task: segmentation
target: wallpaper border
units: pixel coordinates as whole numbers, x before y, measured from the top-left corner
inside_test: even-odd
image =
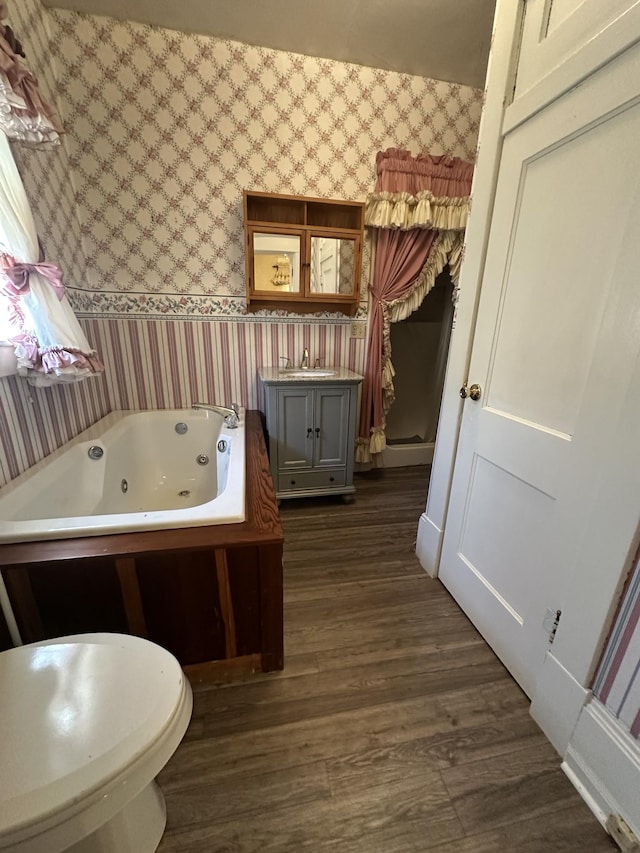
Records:
[[[332,323],[341,324],[353,321],[361,322],[367,320],[367,302],[361,302],[355,315],[351,317],[331,312],[319,312],[311,314],[293,314],[284,310],[246,313],[246,299],[241,297],[216,297],[194,294],[164,294],[96,292],[68,288],[67,292],[75,312],[80,317],[114,319],[186,319],[208,321],[226,321],[265,322],[274,321],[288,323]]]

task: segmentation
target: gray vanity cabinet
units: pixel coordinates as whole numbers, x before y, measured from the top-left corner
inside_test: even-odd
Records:
[[[260,373],[261,399],[267,427],[271,471],[278,498],[351,493],[355,491],[353,484],[353,465],[358,384],[361,377],[346,370],[336,371],[335,377],[314,380],[312,370],[308,379],[291,379],[276,369],[262,369]]]

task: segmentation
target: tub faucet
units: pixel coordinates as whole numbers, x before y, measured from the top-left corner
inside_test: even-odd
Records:
[[[306,346],[303,350],[302,358],[300,364],[301,369],[309,369],[309,352]]]
[[[192,409],[199,409],[216,412],[223,415],[225,424],[230,429],[236,429],[239,423],[239,409],[238,404],[232,402],[231,407],[219,406],[211,404],[201,403],[196,403],[192,404]]]

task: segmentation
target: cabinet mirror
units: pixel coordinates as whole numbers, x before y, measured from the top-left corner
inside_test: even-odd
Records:
[[[335,238],[320,236],[311,236],[311,245],[310,292],[314,294],[334,294],[353,295],[355,290],[356,241],[351,238]]]
[[[300,273],[301,235],[271,234],[253,232],[254,291],[274,294],[281,293],[301,293]]]

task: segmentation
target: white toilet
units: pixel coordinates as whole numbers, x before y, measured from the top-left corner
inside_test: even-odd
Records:
[[[192,710],[192,691],[176,659],[161,647],[137,637],[117,634],[85,634],[23,646],[0,653],[0,850],[18,853],[150,853],[158,847],[167,821],[164,799],[154,779],[177,748],[187,728]]]

